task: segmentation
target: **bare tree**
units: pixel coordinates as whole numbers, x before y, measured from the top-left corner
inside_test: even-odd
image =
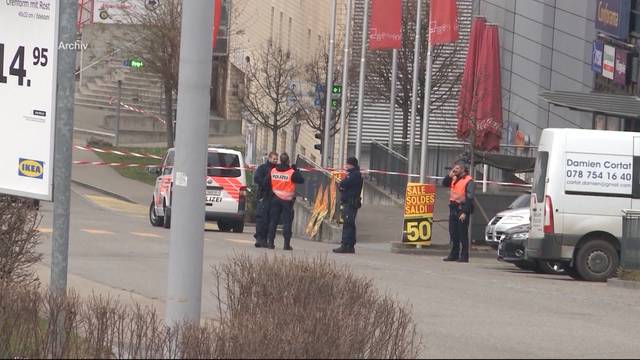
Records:
[[[325,95],[331,91],[332,84],[326,85],[329,59],[328,48],[328,44],[325,45],[303,66],[304,70],[304,80],[313,87],[317,84],[322,84],[326,90],[325,94],[320,94],[320,104],[315,104],[313,99],[296,99],[299,101],[305,122],[314,130],[324,133],[324,123],[326,116],[326,104],[327,98]],[[343,51],[336,51],[342,48],[342,43],[338,40],[335,43],[335,51],[333,75],[334,83],[344,85],[345,81],[343,78]],[[339,121],[341,114],[341,106],[338,107],[332,111],[330,126],[331,136],[337,134],[340,130],[339,125]],[[358,73],[352,66],[349,70],[348,81],[351,84],[355,83]],[[357,103],[351,103],[347,110],[347,118],[357,107]],[[336,39],[343,39],[343,35],[337,34]]]
[[[402,44],[398,52],[398,70],[396,104],[402,111],[402,126],[403,152],[407,153],[407,140],[409,136],[409,120],[411,111],[413,76],[413,68],[415,37],[416,13],[416,2],[412,0],[403,0],[402,23]],[[456,71],[458,67],[455,57],[460,48],[458,44],[437,45],[432,49],[433,69],[431,80],[431,109],[437,109],[457,95],[456,86],[461,80],[461,72]],[[389,101],[389,96],[391,89],[392,65],[392,58],[391,51],[378,51],[374,60],[369,62],[372,76],[378,79],[375,85],[369,88],[373,95],[383,101]],[[425,69],[427,53],[427,41],[429,10],[427,8],[427,13],[422,15],[421,26],[422,31],[418,75],[419,73],[418,99],[423,99],[425,90]],[[418,100],[417,113],[422,114],[423,102]]]
[[[133,30],[138,37],[134,42],[122,41],[126,44],[124,50],[131,55],[139,56],[144,59],[143,71],[160,75],[164,92],[164,107],[167,143],[168,147],[173,147],[174,141],[173,104],[174,94],[177,94],[180,47],[181,15],[181,0],[163,0],[153,9],[147,9],[142,6],[132,8],[141,10],[127,11],[126,18],[128,23],[134,25]]]
[[[300,110],[299,105],[296,101],[291,101],[292,92],[289,86],[298,78],[299,68],[289,51],[284,51],[280,46],[266,45],[253,57],[247,67],[246,74],[246,87],[242,99],[243,107],[251,118],[256,122],[272,131],[273,138],[272,143],[272,150],[277,151],[278,132],[289,125],[298,114]]]

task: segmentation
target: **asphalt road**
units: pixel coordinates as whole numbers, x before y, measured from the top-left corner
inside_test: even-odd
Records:
[[[214,285],[210,269],[231,254],[244,252],[256,256],[265,253],[287,256],[313,256],[324,255],[340,264],[349,264],[355,272],[372,278],[380,290],[394,295],[411,306],[425,343],[423,357],[455,358],[460,357],[491,358],[639,358],[640,353],[640,291],[609,287],[605,284],[578,282],[567,277],[541,275],[520,271],[513,266],[490,259],[472,259],[471,264],[443,263],[440,258],[390,254],[388,244],[375,243],[358,246],[356,256],[331,254],[332,245],[293,239],[293,253],[278,250],[272,251],[254,248],[250,228],[243,234],[221,233],[213,225],[205,234],[205,274],[203,282],[203,316],[214,315],[215,303],[211,295]],[[76,287],[81,294],[106,293],[125,299],[132,298],[156,306],[162,311],[162,300],[166,292],[169,230],[152,228],[146,217],[146,207],[123,202],[73,185],[69,273],[69,287]],[[46,283],[46,268],[50,261],[51,205],[46,203],[42,208],[43,220],[40,226],[44,238],[39,249],[46,255],[40,271]],[[280,237],[275,244],[282,246]]]

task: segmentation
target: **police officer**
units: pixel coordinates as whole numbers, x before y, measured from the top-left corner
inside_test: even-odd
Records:
[[[283,152],[280,156],[280,162],[276,167],[272,169],[266,183],[266,188],[271,190],[272,197],[270,203],[270,208],[269,217],[270,221],[267,247],[271,249],[275,248],[274,243],[277,225],[282,219],[283,226],[284,246],[284,250],[293,250],[290,244],[292,233],[292,225],[294,213],[293,207],[295,200],[295,184],[300,184],[304,183],[304,178],[294,165],[293,167],[289,165],[289,155]]]
[[[340,247],[332,251],[338,253],[351,254],[355,253],[356,233],[356,225],[355,221],[358,210],[361,206],[361,195],[363,184],[363,179],[358,165],[358,161],[354,156],[347,159],[346,165],[347,175],[345,179],[340,182],[339,189],[341,192],[341,198],[343,221],[342,243]]]
[[[470,216],[473,211],[474,191],[474,184],[473,180],[469,174],[468,166],[463,162],[459,161],[454,164],[453,168],[443,180],[443,186],[450,188],[449,209],[450,209],[449,226],[451,249],[449,256],[443,259],[445,261],[469,262],[469,240],[468,233]]]
[[[265,182],[270,175],[271,170],[275,167],[278,161],[278,153],[273,151],[268,154],[267,161],[256,169],[253,180],[258,187],[257,193],[256,210],[256,231],[254,236],[256,240],[255,247],[266,247],[269,224],[270,194],[269,190],[264,187]]]

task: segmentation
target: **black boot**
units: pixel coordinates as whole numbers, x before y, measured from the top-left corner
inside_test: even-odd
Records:
[[[442,261],[447,262],[454,262],[458,261],[458,258],[450,257],[451,256],[442,259],[444,260]]]
[[[353,254],[355,253],[355,249],[354,248],[341,246],[342,247],[337,248],[333,250],[334,253],[343,254]]]
[[[273,249],[271,250],[275,249],[274,243],[272,242],[268,242],[265,247],[269,249]]]

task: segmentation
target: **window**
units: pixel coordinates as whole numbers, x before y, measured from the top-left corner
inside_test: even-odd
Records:
[[[283,129],[280,135],[280,148],[282,152],[287,152],[287,131]]]
[[[208,152],[207,169],[207,176],[226,177],[240,177],[241,175],[240,164],[239,157],[235,154],[212,152]]]
[[[307,54],[310,54],[311,52],[311,29],[307,29]]]
[[[287,45],[287,51],[290,51],[291,38],[292,32],[292,19],[293,18],[289,17],[288,24]]]
[[[163,167],[162,175],[170,175],[172,172],[173,167],[174,163],[174,158],[175,152],[173,151],[169,151],[166,156]]]
[[[273,33],[274,21],[275,9],[272,5],[271,9],[270,24],[270,34],[269,41],[270,45],[272,44],[273,40]]]
[[[640,34],[640,1],[638,0],[633,0],[630,17],[630,32],[638,34]]]
[[[606,116],[602,114],[596,114],[594,120],[594,129],[597,130],[605,130],[606,128]]]
[[[283,12],[280,12],[279,25],[279,27],[278,42],[280,46],[282,45],[283,29],[283,22],[284,16]]]
[[[532,190],[536,197],[536,202],[540,203],[545,201],[544,197],[545,193],[546,181],[547,168],[548,164],[549,153],[544,151],[540,151],[538,155],[535,166],[534,175],[534,181]]]
[[[621,128],[620,123],[621,119],[617,117],[607,117],[607,130],[612,131],[619,131]]]

